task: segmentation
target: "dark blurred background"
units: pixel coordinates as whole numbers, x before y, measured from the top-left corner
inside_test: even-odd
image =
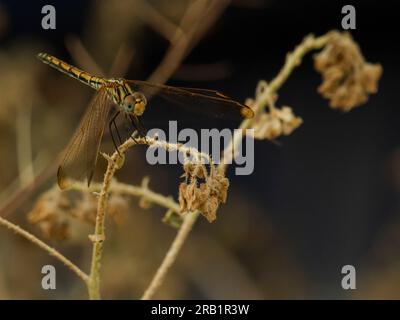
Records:
[[[290,136],[279,139],[281,146],[261,140],[255,144],[255,170],[251,176],[235,176],[232,168],[227,172],[231,183],[227,203],[219,208],[217,221],[210,225],[203,219],[196,226],[175,266],[159,294],[158,298],[379,298],[400,298],[400,143],[398,92],[399,57],[398,24],[400,16],[394,1],[289,1],[235,0],[203,37],[167,83],[180,86],[216,88],[241,101],[253,96],[258,80],[271,80],[283,65],[285,56],[309,33],[321,35],[333,29],[341,29],[341,9],[346,3],[355,5],[357,29],[350,32],[368,61],[382,64],[383,70],[378,93],[371,96],[368,102],[346,114],[331,109],[328,102],[315,91],[322,80],[313,67],[312,55],[308,55],[279,92],[278,105],[290,105],[305,123]],[[6,191],[18,175],[15,125],[19,110],[29,104],[32,112],[32,153],[45,165],[51,163],[67,142],[93,92],[81,84],[41,64],[35,57],[36,52],[47,52],[75,64],[65,40],[77,36],[101,68],[107,72],[122,40],[134,54],[124,77],[131,79],[146,79],[157,66],[168,48],[169,42],[146,22],[146,18],[133,1],[45,1],[0,1],[0,104],[1,160],[0,187]],[[106,298],[138,298],[150,280],[176,232],[161,223],[162,211],[138,209],[135,198],[125,226],[109,226],[103,274]],[[0,298],[85,298],[85,291],[71,273],[31,245],[4,230],[0,230]],[[124,172],[117,173],[117,179],[137,185],[145,174],[150,177],[150,187],[161,193],[176,196],[181,166],[151,166],[145,163],[144,148],[133,148]],[[149,110],[144,121],[145,127],[161,126],[168,120],[178,119],[182,127],[207,128],[235,127],[238,123],[195,115],[183,110],[153,110]],[[84,235],[54,245],[87,268],[90,246]],[[177,24],[189,1],[161,1],[147,1],[171,21]],[[39,194],[55,182],[55,174],[8,218],[38,232],[25,221]],[[60,279],[55,293],[40,290],[40,266],[46,263],[57,264]],[[42,30],[41,25],[41,7],[46,4],[55,5],[57,12],[57,30]],[[342,265],[353,264],[357,271],[357,290],[344,291],[341,287]],[[7,192],[0,202],[6,204]]]

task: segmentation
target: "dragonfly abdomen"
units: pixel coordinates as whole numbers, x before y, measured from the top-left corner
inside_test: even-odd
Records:
[[[46,53],[39,53],[37,56],[41,61],[62,72],[88,85],[97,90],[104,84],[104,79],[100,78],[101,77],[94,76],[59,59],[53,56]]]

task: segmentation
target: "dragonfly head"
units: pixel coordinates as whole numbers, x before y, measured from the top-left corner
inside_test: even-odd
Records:
[[[132,114],[136,116],[141,116],[144,112],[147,104],[147,100],[145,96],[142,93],[138,92],[134,92],[133,94],[127,95],[124,99],[122,107],[126,113]]]

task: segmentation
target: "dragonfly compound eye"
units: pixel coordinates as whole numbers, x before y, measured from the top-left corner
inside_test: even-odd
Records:
[[[134,108],[135,103],[135,99],[134,99],[133,95],[129,95],[124,98],[124,99],[122,107],[126,113],[132,113],[132,112]]]
[[[133,111],[134,115],[139,116],[140,116],[144,113],[147,102],[146,98],[143,94],[139,92],[136,92],[132,95],[134,99],[134,107]]]

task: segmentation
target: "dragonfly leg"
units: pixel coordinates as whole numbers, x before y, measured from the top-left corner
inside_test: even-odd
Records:
[[[119,155],[121,156],[120,152],[119,151],[118,146],[116,142],[113,133],[112,126],[114,123],[114,126],[117,132],[118,136],[118,137],[120,140],[121,141],[119,133],[115,123],[115,119],[116,119],[120,112],[121,111],[116,111],[116,112],[111,119],[109,123],[109,129],[112,140],[115,148]]]
[[[131,136],[131,137],[137,145],[138,143],[138,142],[134,135],[135,133],[135,132],[139,134],[140,137],[140,135],[138,129],[136,125],[132,119],[130,118],[132,126],[133,126],[134,130],[134,131]]]
[[[144,137],[146,140],[146,138],[145,134],[144,136],[142,131],[139,127],[137,121],[135,121],[135,117],[134,117],[130,115],[129,114],[129,118],[131,121],[132,126],[137,133],[138,133],[139,137]],[[134,132],[131,136],[131,137],[137,145],[138,143],[138,142],[136,138],[133,136]]]
[[[138,117],[134,117],[136,118],[136,122],[142,135],[146,138],[147,134],[147,130],[146,129],[143,125],[139,118]]]
[[[140,136],[146,138],[146,131],[145,129],[137,117],[132,115],[129,115],[131,120],[132,124],[136,130],[137,130]]]
[[[115,130],[117,134],[120,145],[122,144],[122,140],[119,132],[118,127],[115,121],[115,118],[113,122],[113,123]]]

